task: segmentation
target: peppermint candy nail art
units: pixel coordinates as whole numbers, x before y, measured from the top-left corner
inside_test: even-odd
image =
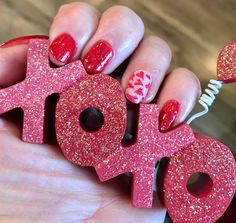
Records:
[[[151,86],[152,78],[151,79],[151,74],[146,71],[142,70],[137,70],[139,71],[136,71],[131,75],[129,80],[128,83],[125,94],[126,94],[126,98],[130,101],[137,104],[143,101],[145,98]]]

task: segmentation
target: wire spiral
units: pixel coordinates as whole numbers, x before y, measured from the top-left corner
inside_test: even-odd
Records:
[[[204,115],[209,111],[209,107],[211,106],[215,99],[216,98],[215,95],[219,94],[219,90],[221,89],[222,85],[223,82],[216,80],[210,80],[207,89],[205,89],[205,93],[202,94],[199,100],[199,103],[203,106],[204,110],[200,112],[195,114],[191,117],[189,119],[187,122],[187,124],[189,124],[194,120]]]

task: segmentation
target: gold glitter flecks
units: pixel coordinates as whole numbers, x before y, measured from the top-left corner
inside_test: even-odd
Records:
[[[154,177],[155,162],[165,156],[169,157],[181,149],[192,143],[195,139],[190,127],[188,125],[184,124],[173,130],[167,133],[163,133],[159,132],[158,123],[159,108],[158,105],[152,104],[140,104],[139,117],[137,142],[129,147],[119,147],[122,149],[117,149],[116,152],[111,154],[109,158],[109,163],[101,163],[95,167],[97,173],[101,181],[106,181],[120,174],[130,172],[133,174],[132,204],[136,207],[149,208],[152,206]]]
[[[49,44],[48,40],[36,39],[30,41],[27,56],[27,71],[25,80],[15,85],[0,90],[0,115],[15,108],[21,107],[24,112],[23,132],[22,139],[27,142],[34,143],[44,143],[44,127],[45,101],[48,96],[54,93],[59,93],[65,90],[77,81],[81,80],[87,76],[87,74],[80,60],[58,68],[53,68],[49,66],[48,52]]]
[[[221,217],[232,200],[236,187],[236,165],[235,160],[229,148],[228,148],[223,144],[215,140],[208,137],[196,134],[196,141],[185,149],[180,151],[170,160],[164,180],[164,198],[165,204],[170,215],[174,222],[181,222],[212,223]],[[202,196],[200,197],[189,193],[186,186],[188,180],[191,175],[198,172],[206,173],[211,179],[213,183],[211,190],[202,191]]]
[[[224,48],[221,51],[218,57],[217,64],[217,78],[219,81],[223,81],[225,83],[231,83],[236,81],[236,42],[231,42],[227,44],[226,44]]]
[[[108,164],[110,161],[111,160],[107,159],[103,161],[104,164]],[[98,165],[100,165],[99,163]]]
[[[102,146],[100,150],[102,153],[106,153],[110,150],[106,147]]]
[[[111,77],[100,74],[88,76],[80,82],[76,83],[68,89],[60,94],[60,99],[57,105],[56,112],[56,130],[58,142],[63,152],[67,159],[76,164],[83,166],[94,166],[101,182],[107,180],[126,172],[131,172],[133,176],[132,203],[136,207],[141,207],[146,208],[152,206],[154,177],[154,168],[157,160],[165,156],[171,156],[194,141],[195,139],[190,127],[184,124],[167,133],[163,133],[159,132],[158,124],[159,106],[152,104],[144,104],[140,105],[137,141],[129,147],[122,147],[121,143],[126,127],[126,103],[123,91],[119,83]],[[87,132],[80,126],[79,119],[80,114],[87,108],[96,108],[100,110],[104,117],[104,123],[100,130],[93,132]]]
[[[126,128],[126,103],[123,91],[118,81],[115,80],[111,77],[101,74],[94,75],[89,75],[82,81],[77,83],[64,92],[60,94],[60,99],[57,105],[56,112],[56,130],[58,142],[65,156],[70,160],[79,165],[86,166],[94,166],[103,161],[117,150],[118,150]],[[80,126],[79,119],[80,113],[88,108],[96,108],[102,112],[104,119],[104,124],[100,129],[94,132],[87,132]],[[79,154],[75,160],[75,151]],[[68,126],[68,122],[71,122],[70,126]],[[71,148],[68,151],[67,148]]]

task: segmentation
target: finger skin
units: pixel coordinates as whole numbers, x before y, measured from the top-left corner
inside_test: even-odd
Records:
[[[199,80],[194,73],[187,69],[183,68],[178,68],[171,71],[165,80],[162,88],[157,100],[157,103],[161,108],[166,107],[166,103],[170,102],[173,100],[180,104],[177,115],[175,115],[175,119],[170,123],[172,127],[184,121],[189,114],[192,110],[196,103],[201,93],[201,88]],[[169,106],[169,111],[175,109],[176,107],[176,102],[175,105]],[[170,116],[167,113],[166,116]]]
[[[61,6],[51,25],[49,34],[50,38],[51,46],[49,52],[50,60],[55,64],[60,66],[65,64],[78,58],[82,50],[89,39],[97,29],[98,24],[100,16],[100,12],[92,6],[86,3],[80,2],[73,2],[75,3],[66,4]]]
[[[19,45],[17,46],[5,48],[0,48],[0,88],[2,88],[10,86],[21,81],[25,78],[26,68],[27,47],[27,45]]]
[[[144,26],[142,21],[139,16],[130,9],[124,6],[118,6],[114,6],[106,10],[102,15],[97,30],[84,49],[82,53],[82,61],[85,60],[89,53],[89,50],[96,46],[96,43],[101,40],[106,43],[105,45],[106,49],[109,44],[112,49],[112,58],[108,58],[111,60],[99,71],[108,74],[109,74],[117,68],[135,49],[138,45],[143,36],[144,30]],[[98,57],[97,61],[101,64],[105,62]],[[98,71],[94,68],[92,72],[96,72]],[[88,66],[86,62],[85,68]]]
[[[129,64],[122,78],[122,88],[126,91],[131,77],[134,72],[141,70],[151,75],[151,84],[149,89],[145,96],[141,101],[142,102],[147,103],[153,100],[163,80],[167,70],[169,67],[171,60],[171,50],[167,43],[163,40],[155,36],[148,36],[143,39],[133,55]],[[140,101],[136,102],[139,103]]]
[[[4,88],[12,85],[24,80],[26,72],[27,55],[28,45],[29,41],[33,39],[48,39],[48,36],[42,35],[34,35],[30,36],[24,36],[15,38],[8,41],[4,43],[0,46],[0,88]]]
[[[35,39],[47,39],[50,37],[43,35],[32,35],[28,36],[24,36],[15,38],[8,41],[0,45],[0,48],[6,48],[15,46],[19,45],[23,45],[28,44],[30,40]]]
[[[67,223],[90,222],[114,222],[114,217],[116,222],[137,222],[148,223],[163,222],[165,215],[165,209],[158,200],[152,209],[140,209],[132,207],[129,196],[130,179],[124,175],[118,177],[108,182],[100,183],[97,177],[92,169],[79,167],[67,161],[62,155],[59,147],[45,144],[41,145],[23,143],[9,127],[8,131],[0,131],[0,140],[1,144],[0,163],[0,198],[0,211],[4,216],[4,222],[13,223],[11,222],[24,223],[34,221],[42,223],[62,222]],[[1,118],[0,120],[0,129],[1,127]]]

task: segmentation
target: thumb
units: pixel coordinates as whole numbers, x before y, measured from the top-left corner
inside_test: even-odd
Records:
[[[1,45],[0,46],[0,89],[3,88],[8,87],[15,84],[20,82],[20,81],[24,80],[26,72],[27,56],[28,43],[32,39],[47,39],[47,36],[28,36],[24,37],[20,37],[9,41]],[[21,134],[23,112],[19,109],[14,109],[14,110],[5,114],[0,116],[0,134],[8,134],[13,135],[20,138]],[[0,92],[1,95],[1,89]]]
[[[36,35],[38,36],[29,36],[17,38],[9,41],[5,43],[0,46],[0,86],[3,87],[7,87],[11,85],[15,84],[21,81],[25,78],[26,69],[27,55],[28,44],[31,39],[45,39],[49,37],[45,36],[40,36]]]

